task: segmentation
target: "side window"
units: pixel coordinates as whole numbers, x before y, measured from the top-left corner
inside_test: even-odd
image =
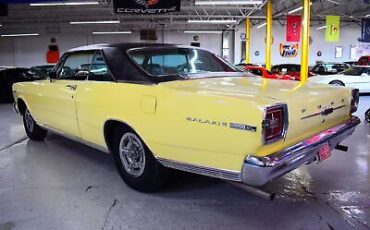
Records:
[[[88,80],[93,81],[112,81],[113,79],[111,74],[108,68],[107,64],[101,51],[96,51],[91,63],[91,66],[89,75]]]
[[[59,79],[74,80],[86,80],[88,74],[78,74],[84,71],[90,71],[92,60],[94,56],[94,52],[90,52],[80,52],[71,54],[67,57],[65,61],[59,68],[57,72],[57,78]]]

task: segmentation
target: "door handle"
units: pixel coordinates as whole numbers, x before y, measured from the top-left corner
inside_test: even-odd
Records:
[[[74,91],[77,89],[77,85],[66,85],[66,87]]]

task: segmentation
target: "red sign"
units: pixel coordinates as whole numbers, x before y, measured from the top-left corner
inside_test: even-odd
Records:
[[[287,16],[286,33],[286,41],[289,42],[298,42],[300,41],[301,27],[302,19],[300,15],[289,15]]]

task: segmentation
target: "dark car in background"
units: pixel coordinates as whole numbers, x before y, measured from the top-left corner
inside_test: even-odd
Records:
[[[311,72],[312,72],[319,75],[328,75],[337,74],[351,67],[350,66],[350,65],[343,63],[318,63],[312,68]]]
[[[54,67],[54,65],[41,65],[39,66],[34,66],[30,68],[30,73],[32,74],[40,76],[38,77],[46,78],[48,77],[48,73],[52,71]]]
[[[44,77],[31,73],[29,68],[11,67],[1,67],[0,70],[0,102],[3,103],[9,103],[13,102],[13,95],[12,88],[13,84],[17,82],[21,82],[37,80],[44,79]]]
[[[298,64],[280,64],[272,67],[272,71],[270,72],[281,75],[285,74],[295,78],[295,80],[300,80],[300,78],[301,66]],[[316,74],[310,71],[308,71],[308,77],[311,77],[316,75]]]

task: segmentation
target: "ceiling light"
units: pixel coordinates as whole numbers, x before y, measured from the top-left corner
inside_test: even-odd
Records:
[[[234,23],[235,25],[236,21],[237,20],[188,20],[188,23],[194,23],[209,24],[230,24]]]
[[[1,37],[15,37],[30,36],[37,36],[40,34],[36,33],[31,33],[27,34],[26,33],[22,34],[2,34]]]
[[[263,1],[259,0],[252,0],[248,1],[244,0],[245,1],[197,1],[196,0],[195,5],[251,5],[262,4]]]
[[[325,26],[318,27],[317,30],[319,30],[327,28],[326,24]]]
[[[365,16],[366,18],[370,17],[370,14]]]
[[[99,5],[99,2],[97,1],[87,1],[83,2],[53,2],[35,3],[31,3],[30,6],[73,6],[90,5]]]
[[[267,22],[264,23],[256,27],[259,29],[267,25]]]
[[[78,21],[70,22],[70,24],[118,24],[121,22],[118,20],[111,20],[109,21]]]
[[[288,12],[288,14],[290,14],[294,13],[303,9],[303,6],[296,8]],[[312,5],[312,2],[310,2],[310,5]]]
[[[111,34],[130,34],[133,32],[131,31],[101,31],[97,32],[92,32],[92,34],[96,35]]]
[[[199,34],[222,34],[222,31],[184,31],[184,33]]]

